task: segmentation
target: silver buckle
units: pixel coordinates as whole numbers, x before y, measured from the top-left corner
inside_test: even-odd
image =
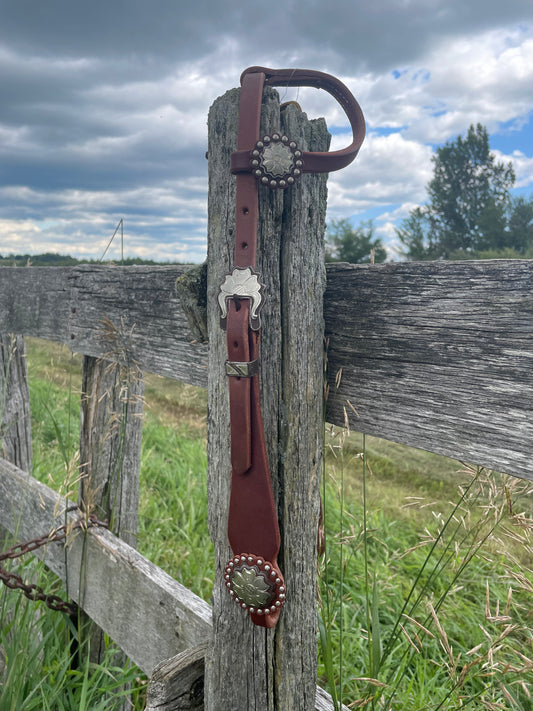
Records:
[[[251,302],[249,324],[251,329],[255,331],[259,330],[261,325],[260,322],[259,312],[263,304],[263,289],[264,285],[259,281],[260,274],[256,272],[250,267],[235,267],[231,274],[226,275],[225,280],[219,289],[218,300],[221,311],[221,326],[225,328],[228,311],[228,299],[235,298],[249,298]]]

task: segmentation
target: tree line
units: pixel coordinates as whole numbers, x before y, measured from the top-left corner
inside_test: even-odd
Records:
[[[442,260],[512,258],[533,258],[533,197],[513,197],[510,192],[517,181],[512,163],[497,162],[495,156],[490,150],[488,130],[482,124],[471,125],[465,138],[460,136],[438,148],[432,157],[433,177],[427,187],[428,199],[426,203],[413,209],[396,230],[401,247],[401,258],[408,260]],[[326,260],[331,261],[347,261],[352,263],[383,262],[388,256],[380,239],[375,237],[373,221],[367,221],[354,228],[348,219],[333,220],[327,230]]]
[[[138,258],[126,258],[118,260],[107,260],[104,262],[98,259],[78,259],[71,256],[48,252],[46,253],[33,255],[25,254],[12,254],[4,256],[0,255],[0,266],[22,267],[29,266],[45,267],[48,266],[56,266],[66,267],[84,264],[114,264],[122,266],[147,265],[158,265],[183,264],[180,262],[158,262],[153,260]]]

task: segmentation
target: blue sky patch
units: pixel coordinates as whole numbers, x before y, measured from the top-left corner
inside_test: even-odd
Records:
[[[490,143],[491,149],[501,151],[502,153],[511,154],[514,150],[519,150],[527,156],[533,156],[533,125],[530,117],[524,124],[515,119],[501,124],[497,132],[490,133]]]

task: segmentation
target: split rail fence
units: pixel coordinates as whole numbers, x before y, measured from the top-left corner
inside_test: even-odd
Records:
[[[325,310],[330,386],[325,420],[343,426],[346,412],[355,429],[533,480],[533,261],[489,261],[475,262],[373,265],[331,265],[328,270]],[[207,345],[194,341],[174,283],[187,269],[180,267],[93,267],[0,269],[0,330],[60,342],[85,355],[86,370],[94,360],[125,352],[141,369],[203,387],[207,385]],[[181,652],[182,656],[157,672],[163,675],[182,664],[189,671],[185,681],[191,690],[202,674],[203,653],[211,631],[211,608],[110,531],[95,530],[84,539],[77,537],[68,551],[68,566],[62,546],[49,545],[44,562],[67,583],[70,595],[148,675],[160,662]],[[23,343],[17,338],[15,357],[4,356],[4,366],[11,360],[4,422],[5,449],[13,461],[0,460],[0,524],[24,541],[62,524],[65,502],[58,502],[58,494],[28,475],[29,413]],[[104,323],[123,324],[118,345]],[[86,588],[80,589],[82,559],[89,572]],[[318,691],[316,708],[331,708],[325,695]],[[13,340],[3,335],[5,352]],[[197,673],[190,675],[191,658]],[[342,369],[338,388],[334,380]]]
[[[210,116],[210,133],[227,134],[226,140],[210,141],[210,242],[207,268],[82,266],[73,268],[0,268],[0,327],[3,362],[0,377],[6,391],[0,471],[0,524],[24,541],[64,523],[66,501],[31,476],[30,413],[22,335],[59,342],[84,355],[80,456],[82,469],[100,492],[116,487],[113,531],[98,529],[74,537],[70,546],[48,545],[44,554],[45,564],[66,582],[69,594],[152,680],[147,709],[204,709],[204,658],[206,710],[263,708],[267,711],[332,710],[332,701],[316,684],[315,562],[321,452],[323,335],[327,348],[329,395],[325,407],[325,421],[343,426],[349,418],[351,428],[533,481],[533,261],[477,261],[323,266],[322,238],[325,209],[325,177],[309,175],[295,196],[261,196],[262,272],[275,305],[266,307],[262,384],[267,439],[282,532],[281,558],[288,586],[294,590],[275,631],[255,629],[215,582],[212,608],[135,550],[143,370],[206,388],[209,376],[208,455],[210,534],[215,543],[217,571],[222,568],[229,552],[225,531],[229,477],[226,379],[223,374],[224,343],[214,306],[217,286],[231,259],[233,197],[226,177],[217,179],[218,166],[226,167],[235,136],[238,91],[223,96]],[[325,141],[320,125],[306,120],[291,109],[282,118],[274,91],[264,99],[265,123],[290,123],[303,149],[317,150]],[[100,443],[109,414],[123,407],[124,372],[136,375],[128,379],[129,429],[119,437],[107,436],[104,451]],[[109,477],[119,457],[123,476],[118,484]],[[106,500],[95,502],[105,514]]]

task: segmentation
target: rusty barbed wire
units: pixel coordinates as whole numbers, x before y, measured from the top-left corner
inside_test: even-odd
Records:
[[[4,552],[0,554],[0,562],[19,558],[48,544],[65,540],[70,532],[76,529],[86,530],[92,527],[108,527],[108,522],[99,520],[92,513],[88,518],[82,517],[72,524],[65,524],[44,535],[22,543],[17,543]],[[8,589],[19,590],[31,601],[42,601],[50,609],[71,615],[76,614],[78,607],[75,603],[68,602],[55,595],[45,593],[42,587],[33,583],[28,584],[16,573],[7,571],[0,564],[0,580]]]

